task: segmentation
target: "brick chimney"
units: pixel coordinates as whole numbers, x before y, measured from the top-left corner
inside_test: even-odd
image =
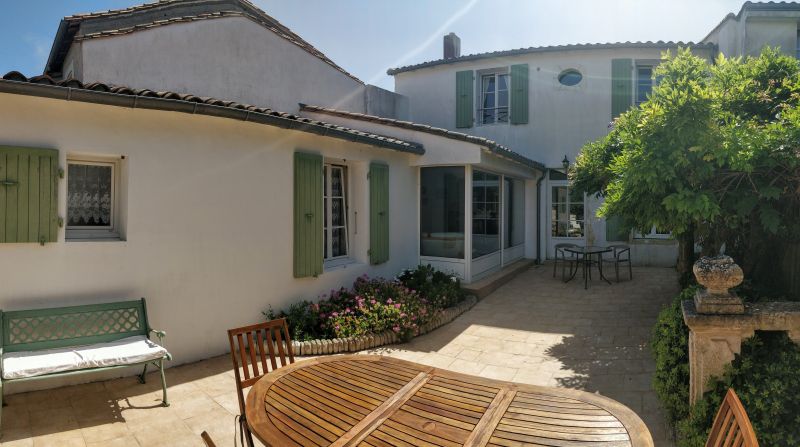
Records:
[[[444,59],[451,59],[460,57],[461,53],[460,48],[460,44],[461,40],[455,33],[451,32],[443,37],[443,49],[444,47],[443,55]]]

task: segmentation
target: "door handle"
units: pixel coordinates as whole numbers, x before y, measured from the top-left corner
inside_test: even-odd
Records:
[[[4,186],[13,186],[18,184],[20,182],[13,180],[2,180],[4,181],[0,181],[0,185],[1,184]]]

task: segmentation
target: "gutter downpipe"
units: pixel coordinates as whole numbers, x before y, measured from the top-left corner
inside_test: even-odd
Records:
[[[540,243],[541,239],[541,233],[540,229],[541,223],[541,184],[545,177],[549,172],[549,167],[543,172],[541,177],[537,180],[536,189],[537,198],[536,221],[536,246],[537,250],[536,259],[536,264],[540,265],[542,264]]]

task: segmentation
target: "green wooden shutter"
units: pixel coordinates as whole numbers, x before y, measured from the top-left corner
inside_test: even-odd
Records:
[[[323,264],[323,159],[321,155],[301,153],[297,152],[294,158],[294,276],[300,278],[322,274]]]
[[[380,264],[389,260],[389,248],[390,244],[389,225],[389,166],[382,164],[372,163],[369,170],[370,200],[370,243],[369,256],[371,264]]]
[[[0,146],[0,243],[44,242],[53,242],[57,241],[58,225],[57,207],[58,181],[58,150]]]
[[[528,64],[519,64],[510,66],[511,76],[511,107],[510,118],[512,124],[528,124],[529,96],[529,71]]]
[[[617,216],[611,216],[606,219],[606,242],[628,242],[630,234],[630,230],[624,226],[621,218]]]
[[[456,128],[468,128],[473,126],[474,94],[473,70],[456,72]]]
[[[612,59],[612,73],[611,80],[612,84],[611,88],[612,98],[612,120],[629,109],[632,104],[633,85],[632,74],[632,59]]]

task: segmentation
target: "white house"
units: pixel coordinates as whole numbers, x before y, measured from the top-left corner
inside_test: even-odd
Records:
[[[604,221],[593,218],[596,200],[571,203],[561,160],[573,161],[583,143],[603,135],[613,117],[647,96],[661,51],[680,44],[654,43],[572,45],[459,56],[454,36],[446,38],[448,58],[393,70],[396,93],[365,84],[247,0],[169,0],[121,10],[67,17],[60,23],[44,75],[30,78],[11,71],[0,82],[0,309],[11,310],[147,297],[151,324],[168,332],[167,345],[179,364],[223,353],[227,350],[226,329],[257,321],[269,305],[277,309],[349,284],[361,274],[389,277],[420,263],[432,264],[473,283],[519,260],[543,260],[560,239],[600,244],[619,239]],[[734,42],[760,19],[750,18],[760,7],[747,3],[739,16],[728,17],[704,43],[690,45],[698,54],[711,59],[725,42]],[[639,263],[670,264],[674,259],[674,243],[665,235],[633,235],[634,257]],[[753,31],[744,40],[752,48]]]
[[[665,233],[654,227],[647,235],[629,231],[595,216],[600,201],[592,196],[580,201],[572,201],[563,163],[574,162],[582,146],[607,134],[612,119],[630,107],[646,100],[654,81],[652,74],[664,51],[688,46],[696,54],[711,61],[721,52],[727,56],[756,55],[765,45],[778,46],[786,53],[799,56],[798,31],[800,3],[756,3],[746,2],[737,15],[730,14],[699,43],[667,42],[625,42],[534,47],[467,55],[460,55],[461,40],[453,34],[444,37],[443,58],[388,70],[395,80],[395,92],[408,98],[410,120],[491,139],[544,164],[548,169],[538,193],[539,211],[538,228],[539,240],[537,258],[552,258],[555,244],[562,242],[596,245],[623,242],[630,244],[635,264],[672,266],[677,258],[677,244]]]

